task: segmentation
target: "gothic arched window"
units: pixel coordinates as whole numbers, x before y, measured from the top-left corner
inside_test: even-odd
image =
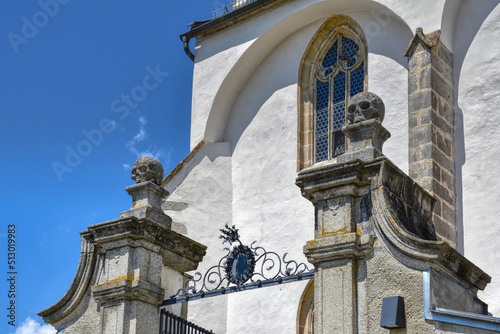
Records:
[[[298,170],[319,162],[332,159],[345,152],[345,137],[341,130],[342,125],[345,124],[345,111],[349,98],[360,92],[366,91],[367,80],[366,65],[367,52],[364,34],[358,24],[349,17],[342,15],[335,15],[327,20],[320,28],[311,41],[303,57],[299,74],[299,153]]]

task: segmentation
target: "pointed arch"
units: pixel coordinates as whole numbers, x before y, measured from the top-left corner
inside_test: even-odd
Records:
[[[345,15],[334,15],[327,19],[313,37],[306,50],[302,59],[299,70],[298,91],[298,159],[297,166],[299,171],[318,162],[333,159],[345,151],[345,135],[339,130],[345,122],[345,112],[349,97],[363,91],[367,91],[367,64],[368,52],[365,34],[357,22]]]

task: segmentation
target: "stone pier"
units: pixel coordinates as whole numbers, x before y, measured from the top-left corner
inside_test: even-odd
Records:
[[[481,323],[486,327],[476,328],[468,327],[466,319],[483,319],[487,313],[487,305],[478,299],[476,293],[490,281],[490,277],[445,242],[438,240],[433,222],[433,205],[437,200],[417,183],[401,171],[382,154],[383,143],[390,135],[381,123],[383,116],[383,106],[376,95],[369,93],[360,93],[351,100],[347,115],[349,123],[342,128],[347,138],[347,149],[345,154],[334,160],[309,167],[299,173],[296,183],[301,189],[303,196],[311,201],[315,208],[315,238],[305,245],[304,252],[310,262],[315,265],[314,299],[314,332],[318,334],[344,333],[388,333],[386,328],[403,329],[397,333],[493,333],[480,328],[489,328],[488,320]],[[396,318],[390,309],[383,312],[383,299],[403,301],[399,313],[403,315],[403,321],[399,324],[387,324],[381,321],[382,313]],[[449,321],[455,325],[450,326],[436,320],[440,317],[435,310],[445,310],[456,317]]]
[[[196,269],[205,254],[206,247],[190,239],[171,230],[171,219],[161,211],[161,201],[168,193],[160,186],[163,176],[163,169],[159,162],[151,158],[141,158],[135,164],[132,173],[136,184],[126,188],[133,199],[132,209],[121,213],[118,219],[90,226],[87,231],[81,232],[82,240],[82,251],[77,273],[66,295],[57,303],[39,313],[46,322],[65,334],[150,334],[159,332],[159,312],[162,301],[177,292],[183,285],[185,272]],[[168,310],[180,315],[181,307],[178,305]]]

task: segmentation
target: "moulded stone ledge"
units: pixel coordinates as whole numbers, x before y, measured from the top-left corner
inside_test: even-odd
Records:
[[[206,252],[206,246],[196,242],[164,226],[146,218],[127,217],[94,225],[88,227],[98,247],[105,249],[109,249],[121,247],[125,245],[136,246],[142,246],[158,252],[162,254],[165,264],[180,272],[184,272],[196,269],[198,264],[202,259]]]
[[[123,279],[94,286],[92,286],[91,291],[94,298],[100,306],[104,306],[115,303],[115,302],[123,299],[128,300],[140,300],[158,307],[160,306],[165,293],[164,289],[158,286],[142,280],[132,280],[128,278]]]
[[[352,233],[344,233],[333,235],[329,235],[309,241],[307,243],[304,247],[304,252],[309,262],[316,265],[321,262],[350,258],[360,258],[366,256],[372,251],[373,237],[354,232]]]

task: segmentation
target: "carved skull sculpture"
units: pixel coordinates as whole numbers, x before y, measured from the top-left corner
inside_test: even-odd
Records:
[[[160,162],[153,158],[149,157],[140,157],[135,163],[132,169],[132,179],[139,183],[149,181],[151,181],[159,186],[163,180],[164,172],[163,168]]]
[[[383,102],[380,97],[372,93],[368,92],[363,92],[356,95],[350,99],[347,111],[347,117],[346,117],[350,124],[360,122],[371,119],[377,119],[381,123],[383,120],[385,112],[385,107]]]

